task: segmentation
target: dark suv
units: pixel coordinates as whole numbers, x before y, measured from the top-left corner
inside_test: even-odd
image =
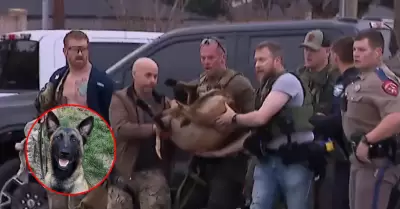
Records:
[[[313,20],[266,22],[231,24],[218,24],[178,29],[168,32],[152,42],[140,47],[109,68],[107,72],[114,80],[120,89],[132,83],[131,70],[132,63],[139,57],[149,57],[155,60],[159,66],[159,82],[163,83],[166,78],[173,78],[180,80],[190,80],[198,76],[202,71],[199,56],[199,45],[202,38],[213,36],[220,37],[227,50],[228,66],[243,73],[255,84],[253,55],[255,47],[259,42],[266,40],[274,40],[283,46],[286,69],[293,71],[304,63],[302,50],[299,46],[307,32],[314,29],[320,29],[333,40],[339,37],[355,35],[360,30],[371,28],[380,28],[385,39],[385,57],[389,58],[394,50],[389,43],[395,43],[394,34],[391,28],[394,22],[375,19],[332,19],[330,20]],[[34,117],[33,99],[37,93],[28,93],[0,98],[0,111],[3,119],[10,121],[1,123],[6,125],[0,128],[5,133],[0,133],[0,144],[1,150],[13,150],[15,143],[22,141],[23,125],[27,123],[26,118]],[[17,180],[9,181],[17,172],[19,168],[19,160],[15,151],[12,159],[4,163],[0,168],[0,206],[11,199],[20,199],[22,195],[28,194],[33,195],[41,191],[30,191],[30,185]],[[172,185],[174,191],[182,179],[188,155],[180,152],[177,156]],[[172,96],[171,90],[163,85],[159,85],[159,92]],[[27,113],[27,117],[16,118],[12,116],[14,111]],[[3,187],[7,181],[14,184]],[[8,127],[20,127],[20,129],[12,129]],[[9,204],[5,204],[5,208],[10,208]],[[14,187],[20,185],[20,190]],[[4,156],[9,160],[11,156]],[[103,56],[107,56],[106,51]],[[7,144],[2,143],[7,140]]]
[[[149,57],[155,60],[159,66],[159,86],[158,90],[168,96],[172,96],[172,90],[162,84],[167,78],[174,78],[178,80],[190,80],[198,76],[202,71],[199,54],[199,44],[203,38],[212,36],[217,37],[222,41],[227,50],[227,59],[229,67],[241,72],[251,80],[256,87],[253,56],[256,45],[265,40],[271,40],[280,43],[283,48],[285,65],[287,70],[294,71],[303,64],[303,50],[298,46],[302,43],[307,32],[311,30],[318,29],[322,30],[332,41],[342,36],[354,36],[358,31],[370,28],[379,28],[385,39],[385,44],[384,55],[387,60],[398,49],[391,49],[390,44],[395,44],[392,21],[374,18],[361,20],[345,18],[340,19],[266,22],[229,24],[219,24],[179,29],[166,33],[154,41],[139,48],[108,69],[107,73],[114,78],[120,87],[124,87],[130,85],[132,81],[131,72],[131,67],[134,61],[140,57]],[[185,171],[185,164],[187,157],[184,153],[178,153],[173,185],[175,189],[183,174],[182,171]]]
[[[159,75],[159,82],[162,83],[165,79],[170,77],[183,80],[189,80],[194,78],[202,72],[199,55],[199,45],[202,38],[210,36],[215,36],[220,38],[227,49],[228,61],[228,66],[243,73],[253,82],[255,81],[253,56],[256,45],[262,41],[267,40],[272,40],[280,43],[284,51],[285,63],[287,70],[294,70],[303,64],[303,53],[298,44],[302,43],[307,32],[314,29],[321,29],[329,37],[333,40],[342,36],[351,36],[356,34],[360,30],[373,27],[380,28],[385,38],[385,57],[388,58],[391,54],[389,48],[390,41],[393,34],[389,27],[392,27],[393,23],[375,20],[337,19],[330,20],[313,20],[291,21],[266,22],[231,24],[219,24],[185,28],[171,31],[161,36],[151,43],[144,45],[125,57],[106,71],[115,79],[121,87],[129,85],[131,82],[130,72],[133,61],[140,57],[146,56],[155,60],[158,64],[160,68]],[[170,96],[170,90],[160,84],[159,90],[164,93]]]

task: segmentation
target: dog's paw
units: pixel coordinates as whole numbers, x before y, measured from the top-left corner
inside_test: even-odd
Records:
[[[168,79],[165,80],[164,84],[169,87],[175,87],[177,85],[178,81],[177,80],[168,78]]]

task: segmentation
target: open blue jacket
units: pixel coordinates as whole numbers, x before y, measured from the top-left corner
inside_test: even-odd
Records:
[[[108,77],[106,73],[98,70],[94,67],[92,67],[89,77],[88,85],[87,90],[87,103],[88,107],[98,113],[109,123],[109,108],[111,101],[112,94],[114,90],[114,84],[112,80]],[[49,80],[49,82],[53,83],[56,87],[62,79],[64,75],[68,72],[68,67],[64,66],[56,70],[52,75]]]

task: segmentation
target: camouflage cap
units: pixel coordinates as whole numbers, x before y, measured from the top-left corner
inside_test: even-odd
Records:
[[[323,32],[320,30],[313,30],[309,32],[306,34],[304,41],[300,46],[301,47],[306,47],[310,48],[314,50],[318,50],[322,47],[328,47],[330,46],[330,42],[327,37],[325,37]]]

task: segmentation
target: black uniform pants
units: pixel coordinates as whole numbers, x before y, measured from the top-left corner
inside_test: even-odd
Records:
[[[192,178],[188,178],[183,187],[181,194],[181,205],[180,209],[201,209],[205,208],[210,209],[235,209],[244,204],[243,190],[247,164],[247,156],[241,155],[240,156],[221,159],[210,159],[194,158],[192,167],[195,171],[196,167],[200,169],[200,177],[207,185],[201,185]]]
[[[335,161],[334,166],[334,184],[332,198],[332,208],[349,209],[349,186],[350,166],[350,162]]]

